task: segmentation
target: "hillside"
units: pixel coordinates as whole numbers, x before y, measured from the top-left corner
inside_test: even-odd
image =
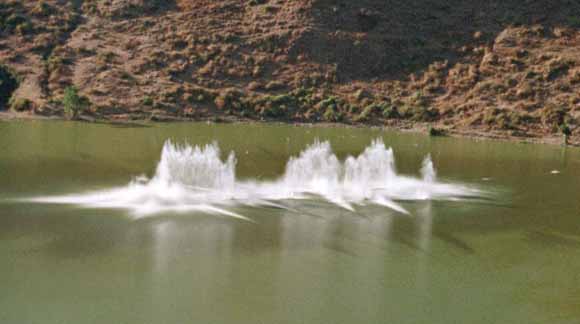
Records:
[[[450,132],[502,136],[546,137],[559,134],[566,125],[571,129],[573,142],[580,138],[580,2],[573,0],[502,1],[448,0],[359,0],[222,0],[84,0],[8,1],[0,3],[0,91],[0,109],[10,107],[25,114],[62,115],[64,89],[74,85],[82,97],[83,117],[110,120],[252,119],[300,122],[334,122],[412,127],[426,123]]]

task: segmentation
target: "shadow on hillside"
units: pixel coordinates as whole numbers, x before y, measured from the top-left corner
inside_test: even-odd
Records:
[[[536,1],[504,0],[481,1],[477,0],[363,0],[359,1],[339,0],[318,0],[315,5],[315,19],[314,28],[303,37],[296,48],[300,51],[304,51],[319,63],[337,64],[337,71],[341,81],[379,77],[396,78],[412,72],[419,71],[435,61],[448,60],[452,63],[461,58],[460,49],[465,46],[490,44],[502,30],[509,26],[540,24],[546,27],[558,26],[580,28],[580,2],[568,0],[540,0]]]
[[[169,11],[177,9],[176,2],[173,0],[112,0],[110,4],[102,7],[106,16],[110,16],[114,19],[127,19],[136,18],[144,16],[152,16],[161,15]]]
[[[18,87],[18,82],[15,76],[6,68],[0,65],[0,111],[8,108],[9,101],[11,97],[14,92]]]

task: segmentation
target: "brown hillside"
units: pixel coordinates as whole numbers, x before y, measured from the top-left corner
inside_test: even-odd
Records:
[[[15,109],[30,109],[39,114],[61,114],[64,89],[74,85],[87,100],[84,115],[110,119],[198,119],[225,116],[241,118],[312,122],[319,121],[400,125],[426,122],[458,132],[471,131],[529,136],[544,136],[558,133],[564,125],[569,125],[576,139],[580,136],[580,3],[572,0],[502,1],[442,0],[438,1],[348,0],[221,0],[142,0],[4,1],[0,6],[0,63],[21,81],[11,100]]]

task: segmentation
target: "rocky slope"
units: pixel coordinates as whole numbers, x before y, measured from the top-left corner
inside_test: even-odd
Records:
[[[500,1],[450,0],[359,0],[222,0],[78,0],[10,1],[0,2],[0,91],[0,106],[43,115],[62,115],[64,90],[74,85],[83,97],[83,116],[116,120],[141,119],[165,120],[180,119],[259,119],[304,122],[334,122],[405,126],[427,123],[453,132],[544,137],[558,134],[568,125],[574,141],[580,137],[580,2],[573,0]]]

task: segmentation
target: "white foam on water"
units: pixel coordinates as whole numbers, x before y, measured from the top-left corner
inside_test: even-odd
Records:
[[[130,210],[134,216],[145,216],[162,212],[201,212],[233,217],[245,220],[249,219],[227,209],[239,205],[284,207],[282,201],[288,200],[320,198],[348,210],[354,211],[357,205],[373,204],[383,206],[404,214],[409,213],[398,202],[420,200],[456,200],[466,197],[476,197],[482,193],[476,189],[458,184],[438,182],[433,162],[429,155],[424,159],[420,178],[400,175],[396,173],[394,153],[380,140],[375,140],[357,157],[350,156],[341,162],[333,152],[330,143],[316,141],[297,156],[289,159],[283,176],[273,181],[238,180],[235,173],[236,159],[232,152],[224,161],[217,143],[204,146],[176,145],[169,141],[165,143],[155,174],[151,179],[141,176],[126,186],[102,191],[60,196],[39,197],[26,200],[39,203],[68,204],[91,208],[117,208]]]

